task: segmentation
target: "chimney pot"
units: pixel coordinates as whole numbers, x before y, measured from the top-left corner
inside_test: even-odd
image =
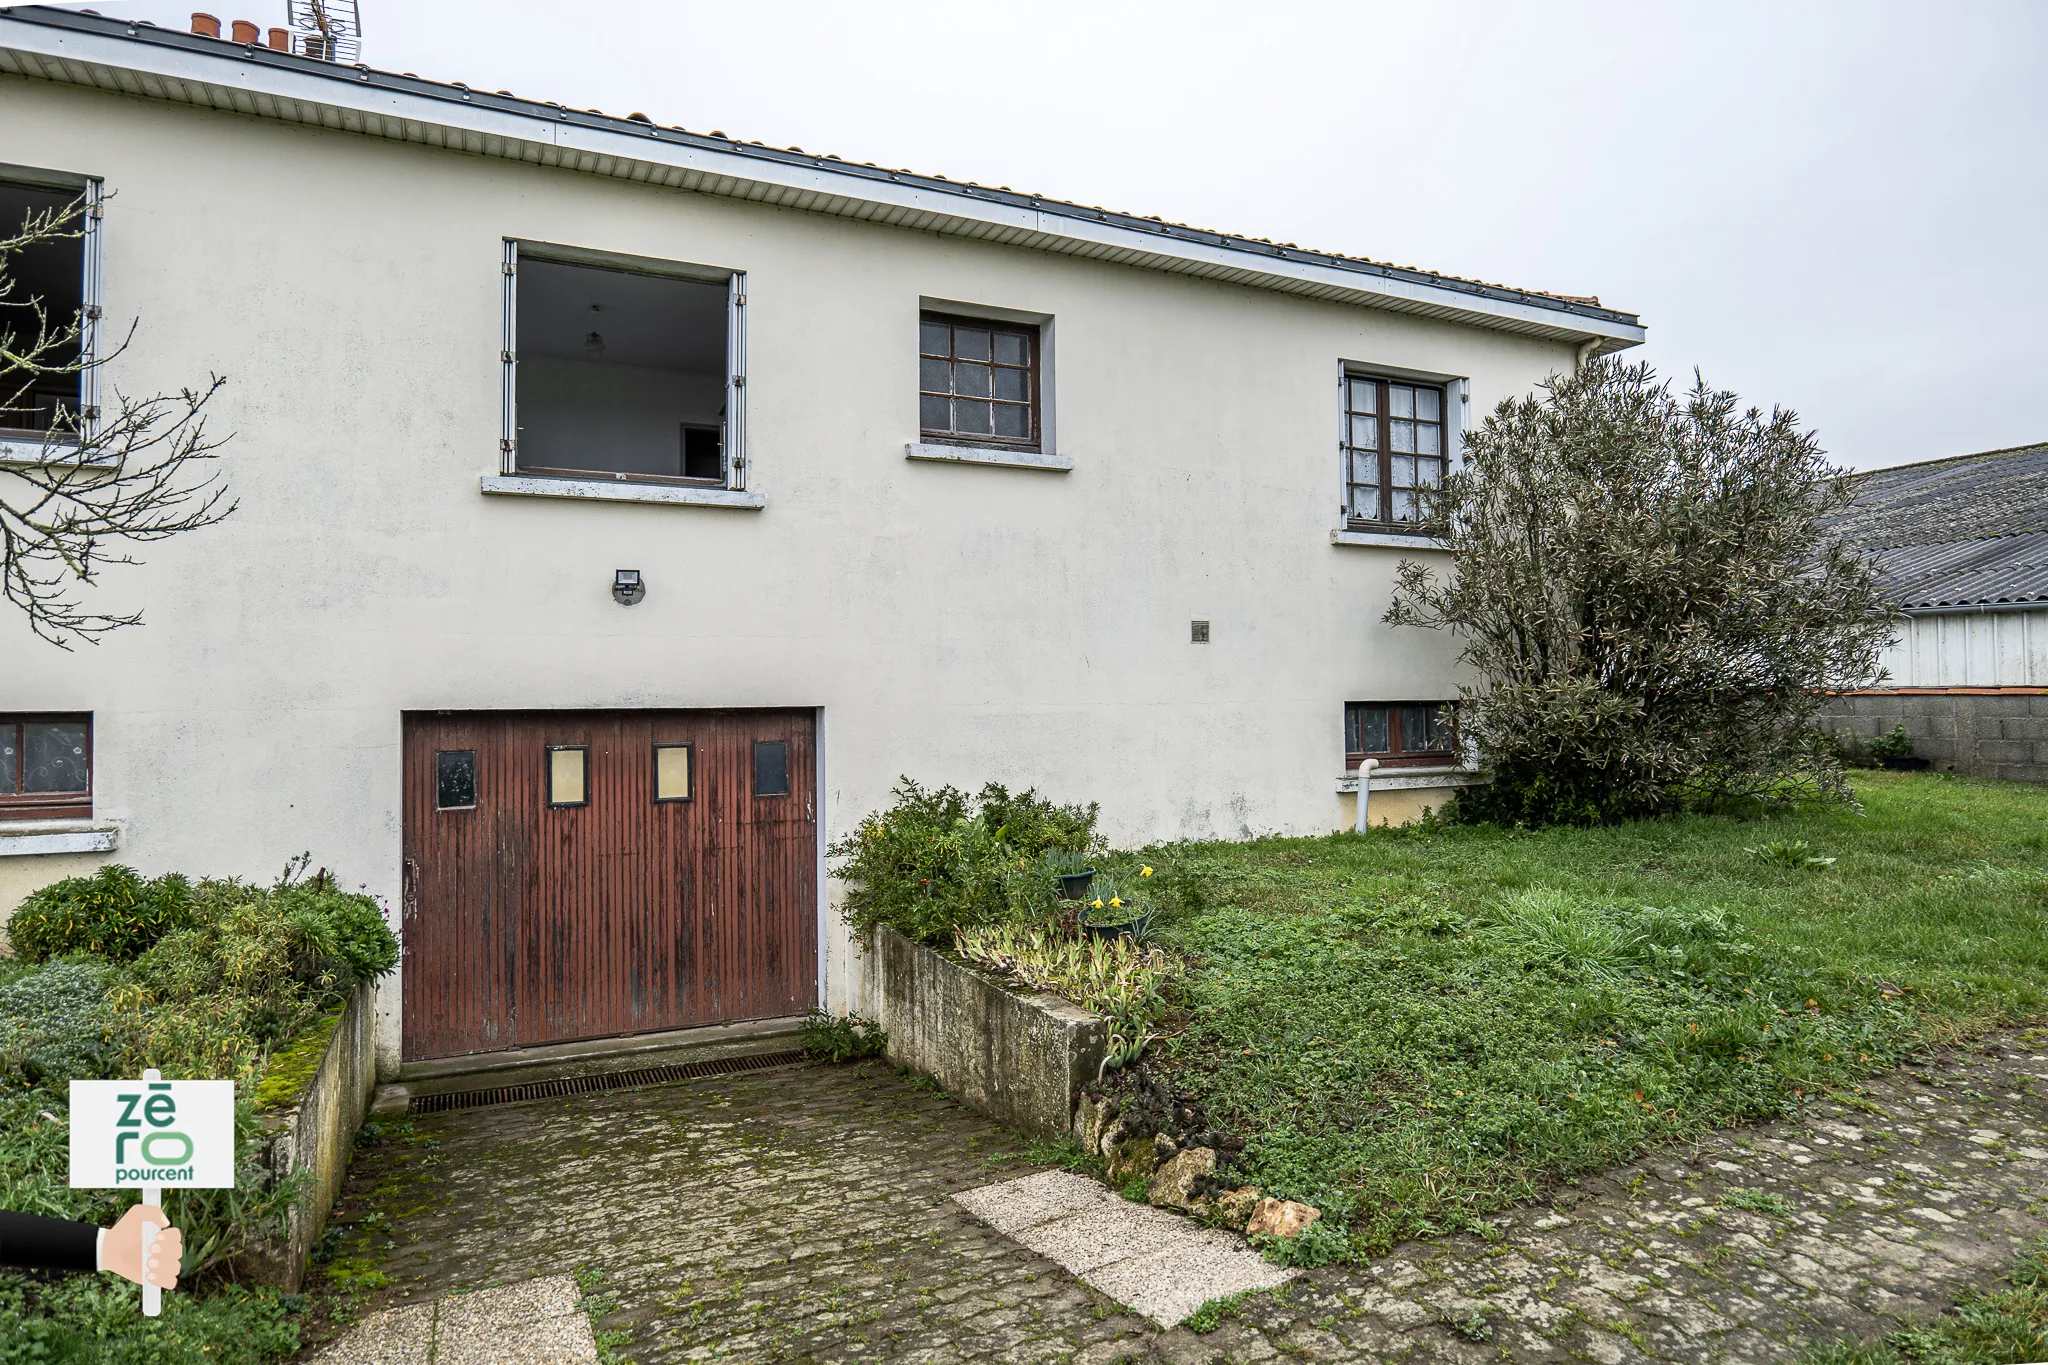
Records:
[[[232,41],[243,44],[256,44],[259,40],[259,29],[255,23],[245,20],[234,20],[232,24]]]
[[[278,51],[289,52],[291,47],[288,29],[278,27],[268,29],[268,47]]]
[[[201,12],[194,12],[191,17],[192,23],[191,31],[197,35],[215,38],[220,37],[220,20],[215,16]]]

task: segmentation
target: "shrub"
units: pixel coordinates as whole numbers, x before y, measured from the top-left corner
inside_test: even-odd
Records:
[[[1913,740],[1903,724],[1896,724],[1891,730],[1870,740],[1865,747],[1870,758],[1880,763],[1907,758],[1913,754]]]
[[[73,1078],[100,1077],[111,1059],[107,1033],[111,1017],[106,998],[115,978],[110,966],[89,961],[54,961],[0,989],[0,1090],[12,1085],[60,1087]]]
[[[116,961],[128,961],[142,954],[166,934],[186,926],[191,920],[192,885],[176,873],[145,880],[134,868],[108,864],[90,875],[66,879],[33,893],[17,908],[6,927],[14,954],[31,963],[75,952],[87,952]]]
[[[805,1054],[813,1058],[837,1064],[881,1055],[887,1046],[887,1034],[876,1022],[856,1014],[836,1017],[814,1006],[800,1026],[801,1045]]]
[[[126,987],[115,994],[122,1040],[137,1065],[161,1067],[167,1074],[251,1077],[263,1051],[342,1001],[360,983],[391,969],[399,949],[372,897],[340,891],[325,873],[302,881],[297,864],[269,889],[231,879],[202,881],[192,899],[192,926],[168,935],[133,964]]]
[[[1896,628],[1872,566],[1827,526],[1849,497],[1844,480],[1790,411],[1740,411],[1736,396],[1703,385],[1676,396],[1647,368],[1603,359],[1545,384],[1541,395],[1504,401],[1467,440],[1466,458],[1429,500],[1417,529],[1445,541],[1454,558],[1448,572],[1404,561],[1386,621],[1455,632],[1482,684],[1462,689],[1459,726],[1491,769],[1491,784],[1463,789],[1453,807],[1459,817],[1507,824],[1600,823],[1761,796],[1848,796],[1835,747],[1810,727],[1826,695],[1881,677],[1877,658]]]
[[[1084,853],[1093,845],[1097,806],[1057,806],[1028,791],[1014,794],[998,784],[987,784],[975,798],[947,785],[929,791],[907,777],[899,782],[892,807],[866,816],[852,834],[830,847],[830,855],[844,860],[834,873],[849,885],[843,912],[854,931],[863,938],[884,922],[916,940],[943,940],[955,927],[1019,921],[1050,912],[1056,890],[1041,861],[1055,848]]]
[[[1143,947],[1126,937],[1084,938],[1054,925],[1027,926],[1007,924],[955,929],[955,949],[965,959],[1010,974],[1035,989],[1055,992],[1107,1018],[1110,1028],[1105,1066],[1124,1067],[1136,1061],[1154,1037],[1166,1010],[1165,987],[1179,970],[1179,963],[1162,949]]]

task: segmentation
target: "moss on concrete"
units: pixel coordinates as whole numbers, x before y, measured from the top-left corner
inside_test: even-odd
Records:
[[[271,1111],[287,1110],[296,1106],[317,1073],[329,1042],[345,1011],[338,1008],[311,1026],[290,1044],[271,1055],[255,1091],[255,1102],[258,1110]]]

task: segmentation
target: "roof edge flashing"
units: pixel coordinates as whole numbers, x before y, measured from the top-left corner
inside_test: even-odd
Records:
[[[1472,325],[1595,341],[1602,355],[1640,344],[1647,334],[1636,315],[1586,302],[1175,224],[1053,199],[777,148],[390,73],[73,11],[26,6],[0,9],[0,48],[63,64],[62,74],[28,73],[104,89],[75,68],[84,67],[190,82],[235,99],[223,102],[246,113],[248,97],[259,95],[549,149],[566,158],[584,154],[933,216],[932,229],[956,233],[992,227],[1045,240],[1018,244],[1045,250],[1109,248],[1125,253],[1129,263],[1182,273],[1229,274],[1240,283],[1402,311],[1452,315]]]

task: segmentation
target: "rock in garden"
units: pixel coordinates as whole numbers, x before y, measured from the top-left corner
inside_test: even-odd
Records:
[[[1187,1210],[1194,1208],[1198,1202],[1195,1186],[1199,1178],[1213,1173],[1216,1163],[1216,1153],[1210,1148],[1190,1148],[1178,1152],[1155,1172],[1148,1185],[1148,1202],[1156,1206]]]
[[[1107,1173],[1110,1184],[1121,1187],[1134,1179],[1149,1180],[1158,1165],[1157,1154],[1151,1135],[1125,1138],[1111,1146],[1107,1156]]]
[[[1307,1230],[1320,1216],[1320,1210],[1310,1205],[1267,1197],[1258,1201],[1247,1226],[1247,1235],[1262,1233],[1281,1238],[1292,1238]]]
[[[1083,1093],[1076,1111],[1074,1136],[1090,1154],[1102,1154],[1102,1139],[1118,1116],[1119,1110],[1114,1100],[1107,1098],[1096,1098]]]
[[[1094,1153],[1107,1160],[1113,1156],[1115,1149],[1124,1141],[1125,1127],[1120,1117],[1111,1121],[1102,1133],[1093,1149]]]
[[[1170,1162],[1180,1149],[1180,1144],[1168,1133],[1162,1132],[1155,1135],[1154,1144],[1156,1159],[1161,1163]]]
[[[1241,1230],[1245,1228],[1261,1199],[1260,1191],[1255,1187],[1246,1186],[1223,1194],[1215,1199],[1213,1206],[1218,1219],[1222,1224]]]

